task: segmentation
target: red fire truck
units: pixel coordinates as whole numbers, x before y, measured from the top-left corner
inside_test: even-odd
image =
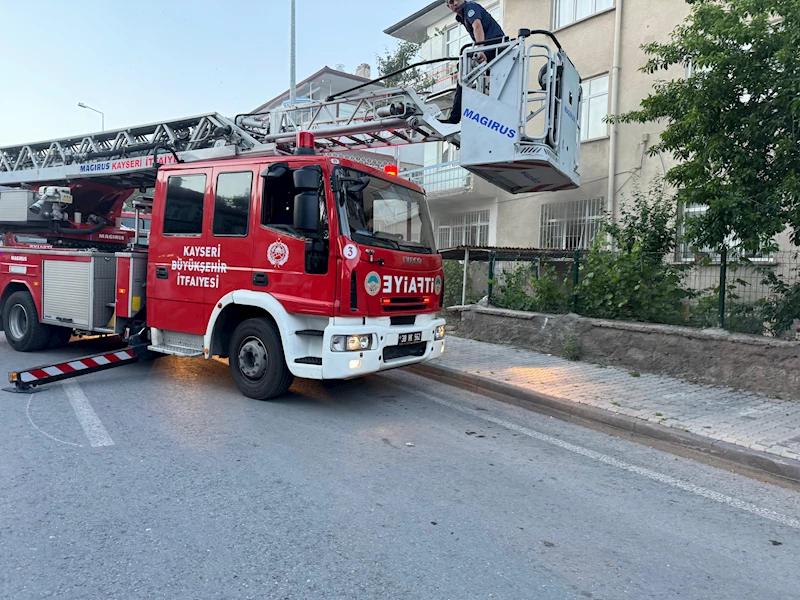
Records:
[[[434,359],[444,352],[445,322],[436,315],[443,307],[444,284],[441,258],[436,251],[430,214],[422,188],[391,171],[369,148],[437,140],[472,146],[467,169],[512,192],[575,187],[579,114],[579,78],[563,51],[529,43],[523,35],[496,43],[510,87],[521,84],[520,67],[529,68],[532,47],[544,50],[550,77],[539,83],[547,117],[543,136],[530,136],[520,115],[532,92],[516,88],[516,122],[492,105],[508,101],[489,96],[479,77],[470,83],[468,67],[485,70],[462,57],[465,113],[475,127],[439,123],[440,110],[407,87],[364,93],[229,120],[216,113],[73,138],[0,148],[0,223],[7,236],[0,252],[0,306],[7,343],[22,353],[68,343],[74,333],[120,336],[129,345],[122,350],[13,372],[8,376],[17,391],[161,355],[228,358],[235,385],[247,396],[264,400],[285,393],[294,378],[345,379]],[[139,228],[119,228],[122,206],[136,190],[154,188],[152,202],[139,200],[135,211],[151,212],[148,245],[143,245]],[[484,148],[484,159],[475,161],[475,145]]]

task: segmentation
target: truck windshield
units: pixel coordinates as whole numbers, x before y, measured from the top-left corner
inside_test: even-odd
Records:
[[[406,187],[351,169],[342,168],[337,170],[340,212],[343,230],[355,241],[363,244],[400,250],[407,252],[431,254],[435,252],[434,239],[427,205],[424,195]]]

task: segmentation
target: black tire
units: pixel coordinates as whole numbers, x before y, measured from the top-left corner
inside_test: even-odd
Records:
[[[68,345],[73,334],[73,330],[71,328],[50,326],[51,334],[49,345],[50,348],[62,348]]]
[[[232,376],[237,387],[244,395],[254,399],[265,400],[274,398],[284,394],[292,384],[294,377],[287,367],[279,333],[271,322],[262,318],[253,318],[245,321],[238,325],[233,334],[229,350],[229,363]]]
[[[10,295],[3,308],[3,326],[8,343],[15,351],[28,352],[42,350],[48,346],[51,334],[50,327],[39,322],[37,310],[33,299],[28,291],[17,291]]]

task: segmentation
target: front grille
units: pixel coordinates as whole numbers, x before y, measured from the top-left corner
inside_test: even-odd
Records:
[[[416,320],[416,315],[410,315],[408,316],[395,316],[391,317],[391,326],[399,326],[414,325]]]
[[[388,362],[402,358],[411,357],[420,357],[424,356],[427,346],[427,342],[419,342],[419,343],[407,345],[386,347],[383,352],[383,356],[384,362]]]

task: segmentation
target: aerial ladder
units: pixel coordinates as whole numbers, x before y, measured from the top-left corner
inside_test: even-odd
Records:
[[[579,74],[551,32],[520,30],[518,38],[489,40],[480,45],[465,46],[459,57],[459,82],[463,89],[463,112],[460,124],[441,123],[442,109],[412,87],[397,87],[363,92],[364,85],[320,101],[281,107],[262,114],[244,114],[230,118],[213,113],[80,136],[0,148],[0,227],[4,230],[56,230],[59,237],[80,237],[84,230],[103,231],[102,225],[111,227],[112,210],[97,211],[113,206],[121,210],[122,202],[136,190],[153,186],[159,165],[258,154],[291,154],[298,132],[312,132],[318,153],[344,153],[443,140],[460,147],[460,164],[467,170],[512,194],[563,190],[579,187],[581,86]],[[68,222],[66,207],[83,199],[82,205],[70,209],[90,216],[85,223]],[[480,51],[495,50],[495,59],[481,65],[476,59]],[[24,196],[2,187],[28,190]],[[547,42],[534,41],[533,35],[548,37]]]

